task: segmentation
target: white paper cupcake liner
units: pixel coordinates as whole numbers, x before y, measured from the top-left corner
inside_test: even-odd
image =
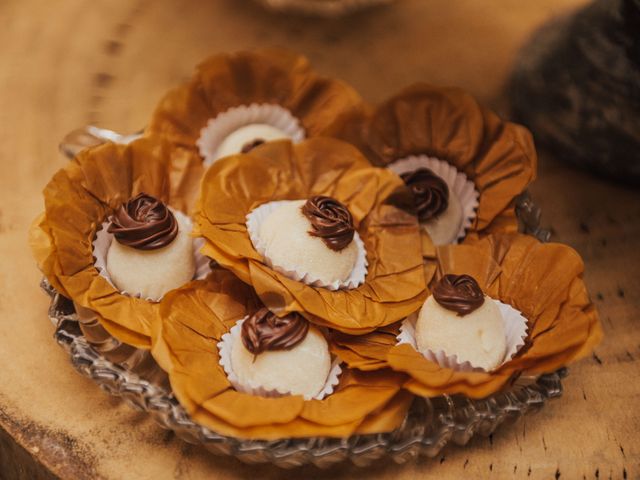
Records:
[[[249,317],[245,317],[240,320],[231,328],[229,332],[223,335],[217,345],[219,350],[220,358],[219,363],[223,368],[230,382],[235,389],[240,392],[258,396],[269,397],[279,397],[292,394],[289,391],[276,389],[267,389],[259,385],[250,382],[242,384],[233,370],[231,357],[232,347],[235,341],[241,341],[241,329],[243,322]],[[333,357],[332,364],[324,386],[319,393],[314,396],[303,395],[304,400],[321,400],[333,393],[334,389],[339,384],[339,377],[342,373],[341,362],[337,357]]]
[[[219,158],[218,149],[225,138],[238,129],[247,125],[259,123],[269,125],[283,131],[295,144],[305,139],[305,132],[297,118],[288,110],[276,104],[253,104],[234,107],[229,109],[208,120],[207,124],[201,131],[196,143],[205,166],[210,166]]]
[[[507,304],[494,299],[490,299],[496,303],[500,311],[502,319],[504,323],[507,347],[504,359],[494,370],[510,360],[515,356],[520,349],[524,346],[528,330],[526,318],[518,310]],[[478,367],[474,367],[469,361],[459,362],[456,355],[447,355],[443,350],[435,351],[429,349],[421,352],[427,359],[436,363],[443,367],[458,371],[465,372],[476,371],[485,372],[486,370]],[[397,336],[398,344],[410,344],[417,352],[418,350],[415,334],[415,328],[418,316],[418,313],[414,313],[405,319],[402,323],[400,328],[400,332]]]
[[[107,231],[110,222],[105,220],[97,232],[93,244],[94,266],[102,277],[106,279],[110,284],[122,294],[138,298],[142,298],[140,294],[132,295],[126,291],[117,289],[110,276],[106,266],[108,250],[115,236]],[[204,245],[204,238],[193,238],[193,253],[195,261],[196,269],[193,280],[197,280],[204,279],[211,271],[209,258],[199,252]],[[190,218],[183,213],[172,209],[172,212],[178,221],[189,226],[189,231],[192,231],[193,224]],[[163,296],[156,298],[146,297],[145,300],[153,302],[159,302]]]
[[[280,206],[291,201],[288,200],[283,200],[265,203],[256,208],[246,216],[246,224],[250,239],[257,252],[262,255],[265,261],[270,267],[291,279],[302,282],[310,286],[326,288],[333,291],[341,289],[353,289],[358,287],[364,283],[367,272],[368,265],[365,246],[357,231],[355,232],[353,241],[356,243],[357,251],[357,257],[355,265],[349,277],[344,281],[335,281],[330,283],[324,282],[315,276],[307,272],[303,272],[290,265],[276,265],[265,255],[266,247],[259,234],[261,224],[270,214]]]
[[[455,194],[459,200],[462,207],[463,217],[455,244],[465,236],[467,230],[471,227],[476,216],[476,211],[479,204],[479,192],[476,190],[475,185],[465,174],[457,170],[457,168],[446,161],[424,155],[411,156],[395,161],[387,167],[398,175],[421,168],[427,168],[440,177],[446,182],[451,194]]]

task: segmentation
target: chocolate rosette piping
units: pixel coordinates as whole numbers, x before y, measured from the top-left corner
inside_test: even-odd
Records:
[[[178,233],[178,224],[173,214],[164,203],[152,196],[145,193],[141,193],[121,206],[112,217],[107,231],[113,234],[117,241],[126,246],[141,250],[153,250],[167,246],[174,240]]]
[[[445,181],[440,177],[427,168],[420,168],[413,171],[402,173],[401,178],[410,189],[413,194],[419,220],[422,221],[427,221],[440,215],[447,209],[449,197],[449,189]]]
[[[464,316],[472,312],[484,304],[484,293],[474,278],[465,274],[462,275],[446,274],[437,282],[432,291],[434,298],[438,304],[447,309],[456,312],[458,316]]]
[[[257,355],[265,351],[286,350],[293,348],[305,338],[308,332],[309,326],[309,322],[299,314],[295,312],[289,314],[284,317],[278,317],[265,307],[263,307],[245,320],[242,325],[241,332],[241,338],[244,345],[252,354]]]
[[[355,230],[352,216],[347,207],[336,199],[326,196],[315,196],[308,199],[302,209],[302,213],[311,221],[312,229],[308,233],[313,236],[321,238],[328,247],[335,251],[340,251],[347,247],[354,238]]]

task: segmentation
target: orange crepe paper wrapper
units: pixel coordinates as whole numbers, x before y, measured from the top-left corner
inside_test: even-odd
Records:
[[[193,282],[166,295],[160,303],[161,330],[154,342],[152,353],[158,362],[168,373],[173,392],[193,420],[221,434],[250,439],[272,439],[315,436],[346,437],[355,433],[378,433],[392,430],[402,423],[413,397],[401,388],[406,376],[387,370],[370,374],[344,369],[335,392],[323,400],[304,400],[302,396],[288,396],[268,398],[241,393],[233,389],[219,363],[218,341],[237,321],[258,308],[257,299],[252,289],[228,271],[217,269],[205,280]]]
[[[414,393],[427,397],[459,393],[474,398],[482,398],[497,391],[521,374],[535,375],[553,371],[591,352],[603,336],[597,312],[590,299],[582,278],[584,266],[578,254],[572,248],[559,244],[542,244],[532,237],[518,234],[489,235],[473,245],[453,245],[438,247],[437,254],[439,277],[448,273],[469,274],[476,279],[486,294],[519,309],[527,319],[529,331],[526,343],[514,358],[492,372],[456,372],[429,361],[409,345],[397,345],[394,336],[398,331],[399,325],[361,337],[352,337],[337,334],[333,338],[333,351],[351,367],[365,370],[388,367],[407,373],[411,378],[406,387]]]
[[[306,58],[286,50],[270,48],[232,54],[220,54],[212,56],[200,64],[191,80],[167,93],[155,110],[145,134],[161,136],[174,145],[171,164],[171,197],[183,199],[187,206],[182,210],[189,213],[197,198],[201,180],[205,170],[196,142],[208,121],[231,108],[254,103],[261,104],[276,104],[290,111],[300,122],[307,137],[318,136],[330,136],[342,129],[345,122],[352,114],[365,108],[361,98],[354,89],[339,80],[323,77],[314,72]]]
[[[279,315],[297,310],[312,322],[354,334],[365,333],[403,318],[419,308],[426,296],[426,284],[416,217],[388,203],[397,196],[408,198],[409,193],[398,176],[387,170],[371,167],[356,149],[346,143],[327,138],[316,138],[294,145],[289,141],[272,142],[257,147],[248,154],[228,157],[214,164],[203,178],[200,210],[196,216],[197,229],[206,240],[203,252],[253,286],[266,306]],[[270,268],[252,245],[245,223],[247,214],[260,205],[269,201],[306,199],[314,195],[329,195],[346,204],[353,216],[355,225],[365,245],[369,264],[365,283],[356,289],[332,291],[292,280]]]
[[[323,77],[314,72],[305,57],[286,50],[273,48],[230,54],[220,54],[212,56],[199,65],[191,81],[170,91],[161,101],[154,112],[147,130],[161,135],[177,145],[198,152],[196,141],[207,121],[233,107],[253,104],[276,104],[290,111],[300,122],[306,133],[306,137],[331,135],[341,127],[343,121],[354,111],[364,108],[363,103],[358,93],[351,87],[339,80]]]
[[[159,305],[148,301],[121,294],[95,269],[92,243],[98,228],[121,204],[141,192],[150,194],[179,210],[185,208],[186,202],[182,197],[170,195],[170,166],[172,151],[168,144],[157,139],[146,138],[137,140],[128,145],[109,143],[85,150],[55,174],[44,190],[45,211],[33,224],[30,233],[30,243],[39,268],[54,287],[77,304],[96,313],[101,324],[108,332],[119,340],[135,347],[147,349],[151,346],[151,324]]]
[[[338,137],[348,140],[359,148],[374,165],[384,166],[411,155],[425,155],[448,161],[473,181],[480,195],[476,218],[467,234],[467,239],[472,240],[481,235],[496,232],[516,232],[518,227],[515,211],[515,199],[535,179],[537,158],[531,134],[524,127],[502,120],[491,111],[479,105],[473,97],[456,88],[439,88],[424,84],[417,84],[405,89],[368,113],[363,110],[353,113]]]

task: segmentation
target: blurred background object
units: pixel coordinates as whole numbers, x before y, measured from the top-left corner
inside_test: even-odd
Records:
[[[340,16],[360,9],[393,2],[395,0],[256,0],[271,10],[310,15],[316,15],[326,17]]]
[[[509,87],[513,118],[532,129],[537,145],[550,151],[558,158],[615,180],[636,185],[640,184],[640,0],[596,0],[573,15],[554,18],[535,33],[529,42],[520,52]]]

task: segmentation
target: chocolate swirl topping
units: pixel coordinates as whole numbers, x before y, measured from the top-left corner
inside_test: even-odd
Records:
[[[255,139],[247,142],[243,145],[241,149],[241,153],[247,153],[249,152],[258,146],[264,144],[265,140],[261,138],[257,138]]]
[[[121,206],[110,219],[110,224],[107,231],[113,234],[116,240],[123,245],[142,250],[154,250],[168,245],[174,240],[178,232],[178,224],[173,214],[164,203],[146,193],[141,193]]]
[[[308,233],[313,236],[320,237],[329,248],[335,251],[340,251],[347,247],[353,239],[355,231],[352,215],[344,204],[333,198],[325,196],[315,196],[308,199],[302,208],[302,212],[310,221],[312,225],[312,229]]]
[[[430,169],[424,168],[420,168],[413,171],[402,173],[400,176],[405,183],[411,190],[413,194],[417,210],[418,217],[420,221],[426,221],[437,217],[445,211],[448,205],[449,191],[447,184],[442,178],[435,174]]]
[[[440,305],[449,310],[456,312],[458,316],[464,316],[472,312],[484,304],[484,295],[476,280],[472,277],[465,274],[461,275],[447,274],[442,277],[434,287],[432,291],[434,298]]]
[[[256,355],[269,350],[287,350],[292,348],[302,341],[306,337],[309,327],[309,322],[299,314],[295,312],[289,314],[282,318],[278,317],[264,306],[244,321],[241,328],[241,338],[244,346],[252,353]]]

